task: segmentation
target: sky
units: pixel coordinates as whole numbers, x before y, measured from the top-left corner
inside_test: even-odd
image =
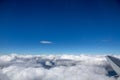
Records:
[[[120,50],[120,1],[118,0],[0,0],[0,54],[9,54],[13,53],[24,54],[74,54],[119,54]]]

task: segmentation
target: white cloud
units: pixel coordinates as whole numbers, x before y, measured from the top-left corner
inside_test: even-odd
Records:
[[[43,56],[35,55],[37,56],[29,55],[2,55],[4,56],[0,56],[0,62],[2,62],[0,65],[0,80],[117,80],[113,77],[110,77],[106,75],[107,73],[106,69],[105,69],[108,65],[104,56],[90,56],[82,55],[78,56],[72,55],[57,55]],[[8,65],[5,64],[9,63],[8,64]],[[3,62],[1,61],[5,61]]]
[[[52,44],[54,42],[48,41],[42,40],[44,41],[40,41],[41,44]]]
[[[111,39],[103,39],[102,42],[111,42],[113,40]]]

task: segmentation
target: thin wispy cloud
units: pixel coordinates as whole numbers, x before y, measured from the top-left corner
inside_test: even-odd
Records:
[[[39,42],[42,44],[52,44],[54,42],[44,40]]]
[[[109,39],[103,39],[102,42],[111,42],[113,40]]]

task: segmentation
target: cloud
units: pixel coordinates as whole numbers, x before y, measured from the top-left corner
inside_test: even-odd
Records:
[[[113,40],[111,39],[103,39],[102,42],[111,42]]]
[[[41,44],[52,44],[54,42],[48,41],[42,40],[44,41],[40,41]]]
[[[101,40],[104,42],[109,42],[111,40]]]
[[[97,56],[90,56],[82,55],[78,56],[72,55],[57,55],[43,56],[35,55],[37,56],[29,55],[2,55],[4,56],[0,56],[0,64],[1,62],[3,63],[1,64],[0,65],[0,80],[117,80],[113,77],[111,77],[107,76],[107,70],[105,69],[108,65],[104,56],[101,55]],[[7,59],[10,58],[9,60]],[[8,65],[6,65],[7,64],[8,62]],[[5,65],[3,64],[5,63]]]

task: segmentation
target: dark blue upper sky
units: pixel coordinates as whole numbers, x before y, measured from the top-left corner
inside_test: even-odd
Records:
[[[78,53],[92,53],[96,54],[103,53],[112,53],[118,54],[120,51],[120,1],[118,0],[0,0],[0,53],[33,53],[43,53],[41,54],[48,53],[55,53],[53,54],[60,53],[73,53],[71,54]],[[51,43],[39,43],[42,41],[47,41]]]

